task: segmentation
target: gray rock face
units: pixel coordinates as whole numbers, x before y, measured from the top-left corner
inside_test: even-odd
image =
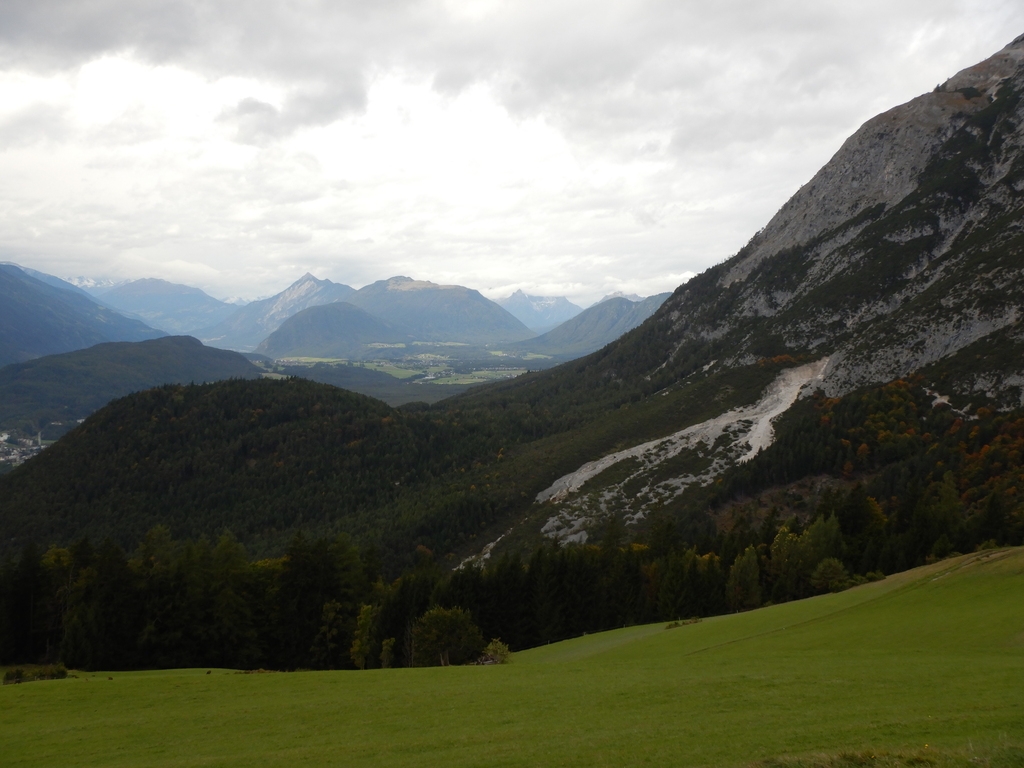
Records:
[[[252,302],[236,310],[224,320],[216,325],[194,332],[204,343],[220,348],[251,351],[272,333],[278,329],[285,320],[307,308],[344,300],[355,292],[352,287],[327,280],[320,280],[308,273],[284,291],[269,298]]]
[[[942,87],[869,120],[736,256],[679,289],[655,318],[673,339],[673,355],[683,354],[695,345],[718,341],[728,352],[720,364],[740,364],[782,352],[831,356],[822,385],[830,395],[904,376],[952,355],[996,332],[1019,325],[1024,306],[1024,35],[991,58],[952,77]]]
[[[917,187],[919,175],[936,152],[970,116],[986,108],[1003,81],[1019,72],[1024,53],[1023,36],[986,61],[961,71],[946,82],[940,91],[922,95],[871,119],[847,140],[833,158],[804,185],[751,241],[744,256],[734,261],[722,279],[723,286],[746,278],[757,264],[786,249],[806,244],[821,234],[844,224],[869,208],[881,204],[889,206],[902,200]],[[978,90],[979,96],[972,95],[970,89]]]

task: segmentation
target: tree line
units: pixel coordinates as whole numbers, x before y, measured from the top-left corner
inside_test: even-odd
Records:
[[[82,669],[194,667],[338,669],[461,663],[475,659],[490,638],[516,650],[621,626],[662,621],[684,621],[842,589],[952,553],[954,540],[984,546],[1021,543],[1020,527],[1005,526],[990,540],[989,518],[931,517],[928,525],[944,520],[947,526],[915,539],[898,519],[888,519],[862,484],[824,494],[809,520],[780,519],[774,511],[754,526],[742,515],[729,530],[697,543],[684,540],[670,517],[656,519],[645,533],[627,542],[622,524],[610,520],[598,546],[540,546],[525,558],[510,552],[492,562],[447,571],[421,546],[413,565],[390,583],[383,578],[379,556],[371,549],[358,550],[344,535],[333,539],[295,536],[282,558],[252,560],[235,539],[225,534],[217,541],[173,541],[166,528],[154,528],[130,556],[111,540],[94,547],[88,540],[42,552],[30,544],[0,567],[0,663],[55,662]],[[919,544],[941,530],[927,555]],[[947,494],[936,501],[941,507],[954,497]]]

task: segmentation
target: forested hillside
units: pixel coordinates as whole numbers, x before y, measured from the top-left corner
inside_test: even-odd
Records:
[[[22,428],[30,432],[45,431],[47,438],[52,439],[68,431],[78,420],[83,419],[115,398],[165,383],[200,383],[230,378],[256,378],[261,372],[238,353],[205,347],[195,338],[177,336],[138,342],[109,342],[81,350],[41,358],[0,368],[0,428]],[[47,427],[54,422],[61,422],[59,427]]]
[[[691,526],[679,526],[679,510],[663,510],[637,536],[613,518],[594,547],[541,546],[525,557],[511,553],[451,572],[421,545],[398,580],[385,579],[377,540],[396,546],[395,532],[411,533],[401,491],[371,475],[352,485],[362,460],[344,448],[362,440],[362,455],[389,470],[417,490],[427,477],[448,477],[450,492],[433,500],[431,527],[465,523],[474,496],[458,465],[460,428],[454,421],[440,430],[426,419],[341,393],[331,399],[306,382],[272,383],[278,389],[260,414],[234,390],[235,407],[224,401],[231,388],[164,388],[147,394],[164,421],[207,422],[218,411],[231,416],[220,454],[192,454],[194,474],[209,460],[252,468],[237,475],[210,473],[224,496],[238,497],[251,516],[239,529],[298,507],[305,531],[353,530],[363,540],[361,551],[345,538],[292,535],[280,558],[256,561],[232,535],[177,542],[166,528],[155,528],[124,552],[113,540],[97,545],[86,539],[47,551],[30,544],[0,570],[0,606],[6,619],[0,638],[0,659],[57,658],[83,667],[196,666],[344,667],[415,664],[413,628],[430,606],[467,609],[485,637],[499,637],[515,649],[627,624],[692,619],[841,589],[960,552],[1024,542],[1024,510],[1016,490],[1024,485],[1024,411],[963,413],[925,394],[918,382],[901,381],[838,399],[820,397],[806,401],[781,426],[776,444],[688,502]],[[167,494],[170,502],[149,517],[202,533],[219,509],[198,507],[160,471],[136,475],[134,469],[117,483],[152,505]],[[304,484],[322,489],[320,500],[308,492],[256,501],[277,482],[266,452],[297,470],[325,471],[317,450],[328,450],[339,479]],[[131,440],[151,445],[147,458],[163,462],[187,487],[202,489],[170,456],[167,430],[135,421]],[[268,434],[260,445],[243,426],[256,420]],[[108,502],[113,510],[137,509],[127,493]],[[88,467],[68,483],[87,496]],[[290,437],[279,428],[298,417],[303,431]],[[419,441],[428,429],[436,456],[428,457]],[[332,517],[328,507],[338,501],[354,514]],[[403,462],[398,454],[420,456],[418,468]],[[371,498],[392,500],[369,514]],[[258,492],[247,496],[239,481],[245,478]]]
[[[279,553],[293,532],[301,528],[320,535],[348,531],[367,543],[385,539],[389,552],[411,551],[418,531],[429,531],[429,539],[450,546],[477,528],[490,509],[486,498],[471,487],[424,486],[452,473],[462,472],[491,451],[492,433],[465,422],[394,410],[377,400],[298,378],[284,381],[229,381],[203,386],[165,386],[114,401],[37,458],[4,477],[3,537],[6,549],[28,542],[66,542],[83,534],[98,540],[110,537],[129,547],[155,525],[168,525],[177,537],[215,536],[227,528],[257,552]]]

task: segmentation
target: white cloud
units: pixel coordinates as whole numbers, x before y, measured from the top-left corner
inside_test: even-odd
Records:
[[[134,3],[42,0],[0,8],[0,255],[52,273],[164,278],[191,282],[220,295],[273,294],[305,271],[356,285],[397,274],[468,285],[494,295],[562,292],[584,304],[614,290],[644,294],[663,291],[737,250],[866,118],[920,93],[995,51],[1024,29],[1024,8],[996,0],[871,0],[855,5],[794,0],[773,4],[728,0],[713,5],[665,0],[506,2],[499,0],[398,0],[375,2]]]

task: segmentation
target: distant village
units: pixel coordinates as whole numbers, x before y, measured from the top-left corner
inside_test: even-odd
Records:
[[[0,471],[18,466],[39,453],[54,441],[41,440],[41,437],[25,437],[15,432],[4,431],[0,433]],[[80,419],[66,424],[69,428],[85,420]],[[52,422],[49,426],[66,426],[61,422]]]

